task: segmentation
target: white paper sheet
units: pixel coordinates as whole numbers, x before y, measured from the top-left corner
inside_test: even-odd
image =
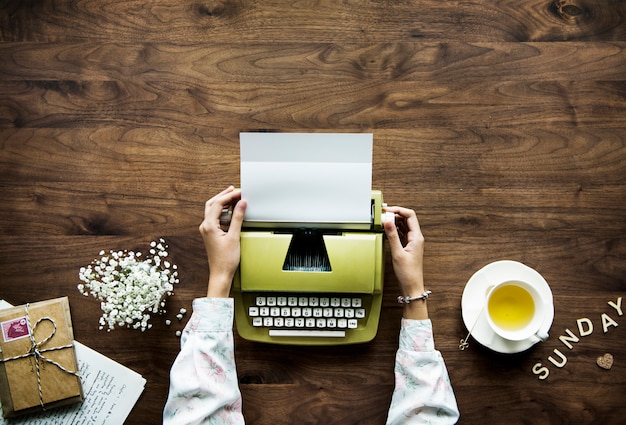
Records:
[[[371,223],[371,191],[373,134],[307,133],[240,133],[241,179],[242,197],[248,201],[245,221],[283,223]]]
[[[10,419],[3,419],[0,412],[0,425],[116,425],[123,424],[144,389],[146,381],[141,375],[78,342],[74,341],[80,376],[85,398],[82,403],[57,408],[34,414],[15,417]],[[0,309],[12,306],[5,301],[0,299]]]

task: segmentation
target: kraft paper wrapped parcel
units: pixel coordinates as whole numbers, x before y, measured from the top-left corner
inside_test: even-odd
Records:
[[[83,394],[73,342],[74,340],[68,298],[63,297],[0,310],[0,322],[2,329],[2,335],[0,339],[0,399],[4,418],[35,412],[82,401]]]

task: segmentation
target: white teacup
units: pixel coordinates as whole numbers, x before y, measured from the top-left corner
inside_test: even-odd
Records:
[[[514,341],[520,341],[528,339],[533,335],[541,340],[548,339],[548,334],[540,329],[544,321],[544,314],[545,308],[541,296],[535,287],[529,283],[518,280],[508,280],[493,286],[487,294],[485,310],[487,321],[494,332],[503,338]]]

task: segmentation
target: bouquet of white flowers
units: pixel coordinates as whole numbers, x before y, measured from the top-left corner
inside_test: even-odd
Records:
[[[104,250],[99,252],[99,258],[94,259],[90,265],[81,268],[79,272],[79,279],[85,283],[78,284],[78,290],[85,296],[92,295],[100,301],[103,314],[100,320],[100,331],[106,327],[108,332],[113,330],[115,326],[146,330],[153,326],[149,322],[151,313],[165,314],[165,298],[172,294],[174,285],[179,282],[177,266],[168,261],[167,243],[161,238],[157,241],[151,242],[149,253],[143,261],[141,252],[127,251],[109,251],[108,256]]]

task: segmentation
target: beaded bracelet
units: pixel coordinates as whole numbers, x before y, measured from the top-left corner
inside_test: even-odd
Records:
[[[398,303],[403,304],[408,304],[413,301],[421,300],[425,300],[428,299],[432,292],[429,290],[424,291],[420,296],[413,297],[405,296],[398,296],[397,299]]]

